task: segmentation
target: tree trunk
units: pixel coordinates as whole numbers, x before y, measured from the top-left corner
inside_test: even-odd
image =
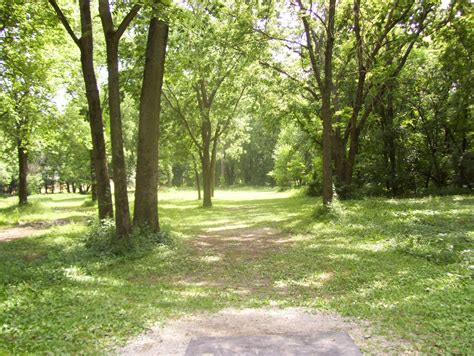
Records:
[[[217,148],[217,137],[216,137],[213,142],[212,154],[211,159],[211,168],[210,166],[211,174],[211,196],[213,199],[214,195],[215,188],[216,182],[216,168]]]
[[[19,180],[18,189],[19,205],[26,205],[28,202],[28,186],[27,182],[28,170],[28,154],[22,144],[22,140],[18,140],[18,150],[19,172]]]
[[[226,170],[225,163],[225,151],[224,147],[222,147],[220,163],[220,178],[221,182],[226,183],[225,174]]]
[[[386,85],[386,108],[382,107],[381,114],[383,126],[382,124],[384,143],[384,155],[386,158],[386,171],[388,174],[388,185],[392,195],[396,196],[399,194],[396,164],[396,153],[395,130],[393,123],[395,112],[393,100],[393,85]]]
[[[324,83],[321,98],[322,96],[322,110],[323,132],[323,187],[322,191],[323,205],[328,206],[332,201],[333,196],[332,167],[332,117],[331,104],[332,82],[332,61],[334,41],[334,29],[336,0],[330,0],[329,8],[327,34],[324,65]]]
[[[117,238],[126,238],[131,232],[131,223],[127,190],[127,181],[126,168],[123,145],[122,122],[120,104],[120,86],[119,82],[118,53],[119,37],[114,29],[109,7],[108,1],[100,0],[99,10],[106,42],[107,65],[108,75],[108,94],[110,121],[110,128],[112,155],[112,160],[115,202],[115,221]]]
[[[113,218],[113,209],[109,177],[107,164],[106,149],[100,100],[93,60],[93,48],[92,25],[90,6],[90,0],[80,0],[82,38],[78,41],[81,52],[81,63],[86,90],[86,96],[88,104],[93,150],[94,165],[97,184],[97,192],[99,216],[100,219]]]
[[[200,183],[199,170],[198,172],[197,166],[195,161],[193,161],[194,166],[195,178],[196,187],[198,194],[198,200],[201,200],[201,190]]]
[[[168,31],[168,24],[152,17],[149,27],[143,82],[140,103],[140,111],[138,141],[134,220],[134,225],[148,225],[159,232],[158,203],[159,126],[160,116],[161,98]]]
[[[206,141],[203,140],[204,142],[201,162],[202,164],[203,189],[203,207],[212,207],[212,179],[211,168],[210,145],[208,140]]]
[[[93,202],[97,201],[97,186],[96,182],[95,171],[93,155],[93,150],[90,150],[90,169],[91,189],[91,198]]]

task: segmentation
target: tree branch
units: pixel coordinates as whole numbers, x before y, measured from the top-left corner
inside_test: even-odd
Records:
[[[270,68],[278,72],[279,73],[284,75],[293,81],[303,86],[304,89],[310,93],[315,100],[316,100],[320,99],[316,92],[312,88],[301,81],[281,68],[267,62],[261,61],[259,61],[260,64],[265,67]]]
[[[305,32],[305,36],[306,38],[308,51],[310,58],[311,65],[313,69],[314,75],[316,79],[318,86],[321,91],[323,90],[323,85],[320,72],[319,66],[315,55],[315,51],[313,45],[313,39],[311,35],[311,29],[307,17],[303,15],[301,17],[303,24]],[[301,11],[307,11],[300,0],[296,0],[297,3]]]
[[[193,142],[199,150],[200,150],[204,149],[202,147],[197,140],[192,131],[188,121],[180,108],[178,100],[175,98],[173,94],[169,88],[167,89],[170,90],[170,94],[173,96],[175,101],[176,101],[176,105],[174,105],[168,97],[165,91],[162,92],[163,96],[170,106],[178,115],[182,122],[184,123],[185,127],[189,134]]]
[[[51,5],[55,11],[59,19],[62,23],[66,30],[78,47],[81,47],[81,43],[79,38],[76,35],[72,29],[67,19],[62,11],[59,7],[55,0],[48,0]]]
[[[141,8],[141,5],[137,4],[135,5],[134,5],[130,11],[124,18],[118,27],[116,33],[117,39],[120,39],[124,32],[131,22],[136,16]]]

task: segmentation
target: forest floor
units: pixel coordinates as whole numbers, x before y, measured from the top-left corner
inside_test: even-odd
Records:
[[[0,199],[0,225],[7,229],[21,223],[62,219],[69,224],[51,226],[39,236],[0,242],[0,353],[44,352],[65,353],[93,353],[128,343],[128,348],[150,347],[150,340],[157,336],[169,347],[183,347],[199,327],[211,334],[227,335],[223,323],[232,328],[242,324],[241,335],[250,331],[249,317],[257,330],[279,333],[287,326],[290,332],[305,328],[301,324],[284,322],[297,318],[311,324],[315,331],[325,328],[347,331],[364,352],[385,352],[470,353],[473,321],[472,245],[474,234],[474,196],[457,196],[398,199],[375,198],[337,202],[330,215],[320,213],[319,200],[291,192],[242,189],[233,191],[217,191],[214,208],[201,209],[193,191],[169,191],[160,194],[160,213],[162,225],[174,237],[169,243],[123,256],[101,254],[86,248],[84,236],[90,234],[91,228],[84,222],[95,214],[86,197],[75,195],[34,196],[30,207],[16,208],[14,198]],[[165,338],[181,328],[181,339],[174,342]]]

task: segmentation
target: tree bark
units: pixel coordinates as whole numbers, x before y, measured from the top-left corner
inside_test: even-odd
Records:
[[[147,225],[158,231],[160,230],[158,214],[158,177],[159,149],[159,127],[162,89],[168,32],[168,23],[152,18],[149,26],[143,82],[140,103],[140,111],[138,141],[134,220],[134,225]]]
[[[27,182],[28,170],[28,154],[22,144],[22,140],[18,140],[18,150],[19,172],[19,180],[18,189],[19,205],[26,205],[28,202],[28,186]]]

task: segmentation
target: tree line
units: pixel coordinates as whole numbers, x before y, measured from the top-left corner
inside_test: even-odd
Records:
[[[153,1],[119,2],[80,0],[78,4],[49,0],[49,4],[9,0],[0,5],[3,20],[0,30],[2,44],[0,64],[2,89],[0,185],[18,193],[20,204],[27,203],[28,170],[40,172],[38,181],[29,184],[47,187],[59,180],[70,189],[91,190],[97,197],[99,219],[115,217],[118,238],[128,237],[133,225],[149,225],[159,231],[157,185],[195,185],[204,207],[211,207],[215,186],[252,185],[306,186],[309,193],[322,196],[323,203],[329,207],[335,194],[344,197],[371,194],[397,196],[454,189],[470,191],[474,180],[472,100],[472,7],[468,0],[439,1],[435,0],[391,1],[372,0],[282,1],[190,1],[175,3]],[[127,191],[132,185],[136,189],[132,224]],[[113,200],[110,179],[114,182]]]

